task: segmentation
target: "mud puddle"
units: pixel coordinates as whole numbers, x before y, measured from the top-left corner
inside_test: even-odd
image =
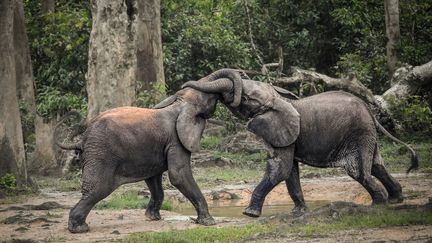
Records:
[[[209,210],[211,215],[215,217],[222,217],[245,218],[250,218],[242,213],[246,205],[242,205],[241,200],[234,199],[227,203],[217,201],[209,202]],[[290,212],[293,208],[294,204],[290,202],[288,202],[281,204],[265,205],[262,212],[261,216],[265,217],[275,215],[277,214]],[[190,203],[183,203],[174,208],[173,211],[180,214],[188,216],[196,216],[196,211]],[[321,207],[330,203],[332,201],[322,200],[316,200],[308,203],[308,209],[315,209]]]

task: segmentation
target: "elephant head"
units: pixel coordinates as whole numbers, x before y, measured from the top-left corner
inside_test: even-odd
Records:
[[[175,94],[167,98],[152,108],[159,109],[173,105],[175,103],[179,103],[181,109],[176,121],[176,129],[179,140],[188,151],[192,152],[197,152],[199,149],[199,144],[202,133],[205,127],[206,121],[205,119],[209,118],[215,112],[216,103],[220,96],[218,93],[207,94],[191,88],[187,88],[179,91]]]
[[[190,87],[208,93],[219,93],[223,96],[224,103],[228,103],[226,97],[234,97],[232,103],[226,106],[237,116],[246,119],[250,119],[248,123],[248,128],[256,134],[261,136],[274,147],[284,147],[290,145],[297,139],[300,129],[300,116],[292,104],[283,98],[284,97],[291,99],[298,99],[298,97],[286,90],[266,83],[250,80],[242,80],[238,81],[239,75],[235,70],[229,69],[222,69],[197,82],[191,81],[184,84],[183,87]],[[235,90],[236,83],[238,87],[242,87],[240,95],[235,94]],[[220,78],[213,81],[213,77]],[[237,106],[236,100],[240,100]]]
[[[230,102],[230,107],[235,107],[239,106],[241,99],[242,90],[243,88],[242,79],[239,73],[232,69],[221,69],[197,81],[190,81],[183,84],[182,88],[191,87],[205,92],[212,93],[217,92],[222,94],[225,103]],[[229,83],[227,79],[231,80]]]

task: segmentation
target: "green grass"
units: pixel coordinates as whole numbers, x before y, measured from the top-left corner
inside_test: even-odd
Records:
[[[408,168],[410,164],[411,159],[409,150],[405,146],[395,143],[390,140],[386,138],[381,138],[379,141],[379,149],[387,168],[392,172],[405,172]],[[432,140],[423,139],[425,140],[419,140],[407,141],[413,148],[417,153],[420,165],[419,168],[419,172],[432,172]]]
[[[186,242],[234,242],[246,237],[251,236],[257,233],[263,233],[272,231],[272,226],[268,225],[251,224],[249,225],[218,228],[214,227],[202,227],[186,230],[179,230],[168,232],[133,233],[123,240],[123,242],[145,242],[154,243],[171,242],[175,243]]]
[[[95,209],[115,209],[113,210],[120,209],[141,209],[146,208],[149,202],[149,198],[146,198],[142,196],[138,195],[138,193],[134,191],[128,191],[122,194],[114,194],[107,199],[103,200],[96,204]],[[172,202],[165,200],[163,201],[161,209],[164,210],[172,210],[173,208]]]
[[[351,229],[376,228],[381,227],[415,225],[432,225],[432,212],[423,212],[397,211],[385,209],[379,212],[366,214],[345,215],[331,222],[325,219],[317,219],[313,222],[303,226],[291,227],[287,228],[285,232],[293,234],[293,233],[307,236],[330,233],[335,231]]]
[[[70,177],[63,178],[43,177],[35,177],[34,180],[36,184],[37,184],[39,188],[53,188],[59,191],[67,192],[70,191],[75,191],[80,190],[81,185],[80,178],[79,176],[72,176]]]
[[[254,169],[234,167],[232,168],[214,167],[202,168],[198,167],[193,169],[193,174],[195,179],[199,185],[201,189],[210,188],[221,185],[221,183],[226,184],[235,184],[247,182],[257,182],[263,177],[264,171],[263,169]]]
[[[265,167],[267,159],[267,152],[263,151],[256,153],[248,154],[250,153],[234,153],[219,151],[215,151],[213,156],[215,160],[216,159],[223,157],[232,160],[234,166],[242,167],[246,167],[258,169],[262,170]]]
[[[220,136],[215,136],[211,135],[209,136],[203,136],[201,140],[201,149],[208,150],[212,150],[217,148],[220,143],[222,139]]]
[[[341,230],[371,228],[394,226],[419,225],[432,225],[432,212],[408,211],[399,211],[383,208],[382,211],[373,213],[348,215],[342,216],[336,219],[322,217],[313,219],[308,223],[304,225],[295,225],[283,223],[267,224],[251,224],[243,226],[230,226],[221,228],[211,227],[202,227],[186,230],[179,230],[168,232],[156,232],[134,233],[125,238],[122,242],[234,242],[254,236],[261,233],[271,233],[276,236],[294,234],[308,237],[316,235],[325,234]]]

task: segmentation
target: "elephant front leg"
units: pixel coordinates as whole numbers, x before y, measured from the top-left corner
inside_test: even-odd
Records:
[[[243,214],[252,217],[259,217],[261,214],[263,204],[268,193],[278,184],[289,177],[292,167],[293,161],[294,145],[290,145],[289,147],[281,148],[274,148],[274,156],[269,159],[264,177],[255,189],[254,188],[249,206],[244,210]]]
[[[168,169],[170,182],[190,201],[195,208],[198,216],[196,220],[196,223],[208,226],[216,224],[214,218],[209,214],[207,202],[204,197],[194,179],[192,175],[190,164],[190,152],[182,148],[177,148],[171,150],[168,156]]]
[[[294,215],[302,215],[307,209],[304,198],[300,182],[299,175],[299,166],[297,161],[295,161],[294,160],[292,169],[290,175],[286,181],[288,192],[295,205],[295,206],[292,211],[293,216]]]
[[[146,210],[145,215],[151,220],[160,220],[161,218],[160,213],[160,209],[164,198],[164,194],[162,184],[162,174],[160,174],[145,180],[146,183],[150,191],[151,195],[151,197]]]

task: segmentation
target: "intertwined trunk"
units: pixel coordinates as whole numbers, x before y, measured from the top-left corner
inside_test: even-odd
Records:
[[[19,65],[20,61],[20,52],[14,44],[16,39],[15,32],[17,22],[14,21],[19,18],[15,17],[16,12],[22,13],[22,2],[15,0],[0,0],[0,86],[2,90],[0,97],[0,176],[8,173],[12,173],[16,175],[19,182],[28,182],[24,147],[19,108],[18,99],[17,87],[22,84],[22,79],[25,75],[16,72],[22,71],[23,66]],[[17,7],[21,11],[15,11]]]
[[[139,1],[135,0],[115,0],[111,1],[93,0],[92,5],[93,26],[90,37],[89,56],[87,80],[87,87],[89,107],[87,119],[92,119],[101,112],[114,107],[132,105],[135,100],[136,93],[144,89],[152,88],[151,83],[164,82],[162,63],[160,25],[160,0]]]

